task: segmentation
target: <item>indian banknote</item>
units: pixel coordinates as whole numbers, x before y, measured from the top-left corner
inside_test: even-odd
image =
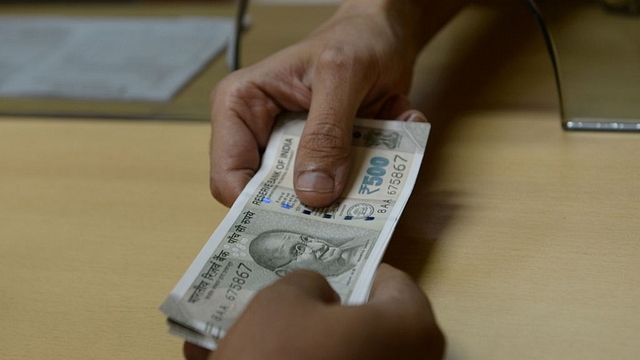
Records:
[[[420,123],[356,119],[354,123],[351,154],[352,166],[347,186],[340,198],[325,208],[310,208],[301,203],[293,191],[293,172],[295,156],[305,122],[304,115],[290,114],[281,118],[276,125],[264,154],[262,165],[161,307],[168,318],[170,332],[205,348],[213,349],[257,292],[293,270],[302,268],[322,273],[340,296],[343,304],[358,304],[366,301],[373,278],[396,224],[413,188],[420,167],[430,128],[428,123]]]

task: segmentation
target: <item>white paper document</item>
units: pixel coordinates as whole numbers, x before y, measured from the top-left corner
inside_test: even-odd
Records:
[[[232,35],[234,27],[232,19],[215,17],[137,18],[22,17],[16,16],[0,16],[0,97],[40,97],[127,101],[167,101],[215,56],[223,51]]]

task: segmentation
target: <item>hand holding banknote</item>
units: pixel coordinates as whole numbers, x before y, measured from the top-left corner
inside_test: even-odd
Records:
[[[297,270],[311,270],[323,276],[340,298],[341,305],[362,305],[367,299],[380,261],[415,183],[427,142],[430,126],[425,123],[354,119],[351,143],[352,170],[345,190],[330,206],[319,208],[307,206],[299,200],[293,189],[294,163],[306,122],[302,113],[282,115],[275,126],[259,170],[247,185],[218,227],[161,306],[168,319],[170,332],[202,347],[216,349],[220,340],[224,338],[252,300],[262,289]]]
[[[351,142],[352,120],[356,117],[424,121],[424,115],[410,109],[406,95],[409,89],[416,56],[429,31],[410,31],[412,26],[420,27],[416,17],[420,10],[416,2],[400,1],[389,2],[364,0],[345,1],[336,14],[304,41],[285,49],[253,66],[234,72],[217,84],[212,94],[211,107],[212,134],[211,145],[211,191],[215,198],[230,207],[242,190],[259,168],[262,152],[266,147],[276,116],[282,112],[308,112],[309,116],[295,163],[294,185],[296,193],[304,204],[314,207],[326,206],[336,200],[346,186],[350,169],[349,147]]]
[[[366,304],[355,307],[340,306],[339,298],[324,278],[315,273],[304,271],[293,272],[258,293],[224,339],[220,341],[218,348],[214,353],[186,342],[184,349],[186,358],[190,360],[261,359],[265,360],[318,359],[348,360],[353,359],[441,359],[444,347],[444,339],[435,321],[429,302],[421,290],[405,273],[383,263],[379,268],[372,286],[370,298]]]

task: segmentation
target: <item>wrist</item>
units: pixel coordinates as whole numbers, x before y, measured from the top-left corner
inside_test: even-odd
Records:
[[[344,0],[336,13],[336,17],[362,15],[378,19],[384,23],[393,34],[397,41],[412,54],[416,56],[431,38],[465,5],[471,1],[467,0]]]
[[[421,1],[407,0],[344,0],[334,16],[337,19],[356,16],[364,16],[375,21],[385,28],[392,36],[394,40],[403,50],[407,51],[410,58],[415,58],[420,50],[427,41],[423,37],[422,26],[420,20],[421,7],[417,9],[412,7]]]

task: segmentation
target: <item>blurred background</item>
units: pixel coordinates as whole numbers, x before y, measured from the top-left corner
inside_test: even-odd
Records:
[[[179,43],[183,45],[197,37],[203,42],[205,33],[211,36],[210,42],[200,48],[218,46],[221,40],[231,45],[238,0],[63,0],[0,0],[0,42],[3,52],[0,56],[0,115],[18,116],[177,120],[209,120],[208,99],[212,86],[229,72],[231,60],[225,58],[227,46],[223,45],[212,54],[198,55],[198,59],[189,59],[186,51],[177,51]],[[142,40],[142,31],[133,31],[133,35],[119,35],[124,43],[118,44],[116,33],[118,26],[109,31],[90,29],[97,21],[142,20],[176,21],[197,18],[209,18],[212,24],[200,31],[183,31],[182,35],[167,30],[167,38],[177,38],[172,44],[156,34],[155,40]],[[251,34],[253,28],[259,28],[279,14],[278,5],[287,4],[319,7],[321,12],[330,15],[339,0],[252,0],[249,6],[267,7],[264,20],[259,20],[249,12],[245,19],[245,34]],[[149,85],[158,77],[173,77],[164,90],[164,98],[151,99],[148,95],[132,97],[127,94],[142,93],[144,82],[135,79],[134,66],[149,79],[146,90],[158,90],[159,86]],[[85,50],[76,41],[74,50],[59,55],[67,47],[65,38],[71,39],[79,34],[86,37],[83,44],[92,46]],[[162,68],[191,61],[191,68],[172,72]],[[133,37],[138,37],[142,45],[147,44],[149,52],[158,52],[156,57],[145,56],[142,46],[133,42]],[[74,30],[63,23],[67,20],[85,22],[84,28]],[[104,93],[128,93],[121,96],[92,97],[92,91],[100,96]],[[257,58],[269,55],[255,50],[255,41],[250,52]],[[83,66],[62,68],[66,64],[82,60]],[[129,67],[130,78],[117,66]],[[42,18],[56,22],[47,28]],[[87,36],[93,31],[111,36]],[[96,63],[91,63],[90,54],[95,54]],[[241,40],[240,53],[247,46]],[[103,72],[111,67],[113,76]],[[198,45],[193,43],[192,50],[196,52]],[[304,33],[291,35],[299,39]],[[183,55],[184,60],[175,59],[179,54]],[[181,71],[180,79],[172,76]],[[147,34],[153,36],[154,31],[148,30]],[[58,58],[58,66],[51,64]],[[268,37],[269,33],[255,35]],[[247,58],[246,64],[255,61]]]

